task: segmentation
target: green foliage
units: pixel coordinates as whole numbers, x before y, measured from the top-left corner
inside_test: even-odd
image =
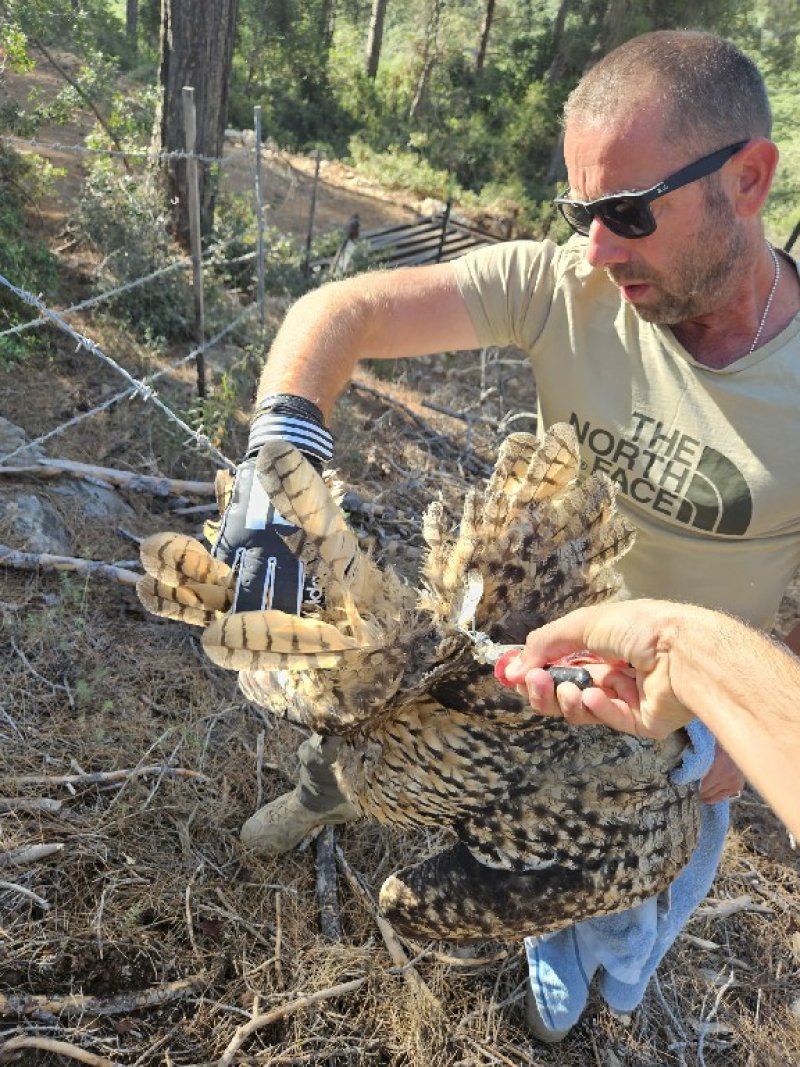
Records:
[[[332,36],[332,4],[325,0],[277,0],[269,5],[257,0],[243,0],[240,4],[239,41],[234,60],[230,100],[231,121],[238,127],[251,127],[253,104],[261,104],[264,136],[273,138],[293,148],[307,147],[312,144],[341,145],[346,135],[348,120],[331,89],[328,60]]]
[[[395,149],[381,152],[373,150],[360,139],[356,137],[350,141],[350,156],[353,163],[362,173],[380,183],[386,188],[405,189],[420,197],[433,197],[445,201],[450,187],[457,198],[463,192],[457,187],[453,186],[446,171],[432,166],[418,151]],[[424,146],[425,142],[420,139],[414,143]]]
[[[765,223],[768,237],[778,245],[786,243],[796,223],[800,221],[800,129],[797,122],[798,106],[800,99],[800,72],[795,70],[783,72],[770,78],[769,84],[774,123],[773,136],[780,149],[780,158],[775,180],[765,212]],[[799,254],[796,245],[792,253]]]
[[[19,34],[26,40],[34,38],[58,49],[71,50],[83,56],[93,52],[109,58],[125,56],[127,48],[124,33],[124,25],[115,4],[107,0],[81,0],[80,4],[72,0],[3,0],[5,24],[12,33]]]
[[[23,157],[7,149],[0,152],[0,230],[3,236],[0,242],[0,273],[15,285],[48,299],[56,293],[57,279],[54,259],[45,244],[32,235],[27,224],[26,212],[36,208],[36,201],[46,190],[55,172],[51,166],[37,156]],[[22,334],[0,337],[0,368],[8,369],[47,343],[41,330],[35,329]],[[37,313],[4,287],[0,287],[0,331],[35,318]]]
[[[183,258],[184,254],[171,239],[169,232],[170,219],[166,199],[156,176],[145,172],[125,173],[115,160],[102,158],[92,164],[88,171],[74,222],[78,234],[102,255],[101,277],[105,288],[112,288],[147,275]],[[123,293],[113,299],[114,311],[126,319],[142,337],[170,340],[185,337],[192,307],[190,274],[184,268],[161,276],[152,282]]]
[[[220,375],[205,398],[198,397],[184,414],[185,421],[196,430],[205,434],[216,448],[223,448],[241,415],[242,409],[247,407],[252,398],[254,382],[257,376],[255,354],[250,350],[236,365]]]

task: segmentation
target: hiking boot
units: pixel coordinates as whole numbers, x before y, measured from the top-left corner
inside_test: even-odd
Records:
[[[347,800],[325,811],[313,811],[302,803],[296,789],[262,807],[244,823],[240,832],[240,837],[243,843],[258,853],[265,855],[280,855],[293,849],[313,830],[324,825],[340,824],[358,818],[359,810]]]
[[[560,1042],[565,1038],[572,1028],[556,1029],[547,1026],[541,1014],[530,983],[529,981],[526,986],[525,1009],[525,1019],[528,1031],[539,1041],[546,1044],[555,1044]]]

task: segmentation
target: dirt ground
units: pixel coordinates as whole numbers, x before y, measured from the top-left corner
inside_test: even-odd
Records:
[[[789,1067],[800,1062],[800,880],[795,845],[765,804],[749,789],[736,806],[719,876],[705,906],[695,913],[633,1016],[618,1019],[595,998],[575,1031],[557,1049],[534,1044],[521,1023],[525,959],[519,944],[480,944],[463,956],[446,943],[405,943],[406,965],[392,958],[374,919],[371,897],[391,870],[439,847],[438,835],[402,833],[362,821],[335,830],[345,860],[364,878],[360,890],[339,871],[340,941],[321,936],[316,888],[319,840],[277,860],[258,859],[238,842],[238,827],[258,806],[291,787],[301,733],[242,699],[233,676],[214,668],[200,650],[196,629],[146,616],[130,588],[97,576],[0,569],[3,646],[0,714],[0,1062],[35,1064],[197,1065],[222,1063],[232,1040],[241,1042],[229,1062],[244,1064],[408,1065],[412,1067],[559,1065],[563,1067]],[[453,507],[467,484],[486,473],[506,429],[529,428],[534,395],[526,365],[512,353],[492,352],[471,362],[445,355],[364,375],[339,404],[334,427],[341,478],[357,496],[352,515],[378,557],[413,577],[421,552],[420,513],[439,492]],[[51,441],[48,455],[170,478],[211,479],[216,464],[193,449],[159,413],[137,400],[118,405]],[[35,437],[119,389],[117,374],[63,338],[0,377],[0,412]],[[133,513],[124,523],[102,524],[82,518],[38,478],[4,476],[0,494],[39,493],[53,504],[71,534],[75,555],[134,567],[137,537],[168,528],[198,535],[205,515],[184,511],[210,498],[124,492]],[[365,226],[396,219],[410,208],[372,196],[330,167],[318,218],[338,224],[358,209]],[[100,313],[82,318],[78,326],[137,375],[160,367],[172,353],[138,345],[120,322]],[[223,444],[228,455],[238,455],[257,368],[243,359],[236,381],[239,395]],[[80,178],[73,156],[64,156],[68,172],[43,221],[31,218],[54,242]],[[286,175],[286,226],[303,235],[307,217],[289,168],[308,177],[312,162],[281,159],[273,173]],[[160,394],[177,410],[192,403],[192,374],[170,375]],[[796,585],[782,604],[781,628],[800,618],[800,592]]]

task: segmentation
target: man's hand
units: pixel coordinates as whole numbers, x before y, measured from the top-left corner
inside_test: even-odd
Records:
[[[225,562],[236,571],[236,586],[232,611],[237,612],[273,609],[299,615],[303,602],[319,600],[319,594],[313,582],[306,582],[303,565],[292,554],[283,539],[295,529],[276,510],[255,475],[257,453],[266,440],[278,438],[294,445],[312,462],[320,466],[332,456],[332,437],[322,424],[322,415],[314,404],[299,397],[281,394],[264,398],[253,422],[246,457],[238,468],[229,504],[224,513],[212,555]]]
[[[619,603],[581,609],[530,634],[520,655],[505,666],[505,683],[514,686],[540,714],[564,717],[571,725],[600,724],[644,737],[662,738],[688,722],[693,716],[674,693],[669,662],[669,617],[664,614],[668,606],[649,601]],[[543,668],[547,664],[584,648],[607,659],[623,659],[628,667],[606,664],[586,666],[595,681],[595,686],[582,691],[568,683],[561,684],[556,691],[551,678]]]

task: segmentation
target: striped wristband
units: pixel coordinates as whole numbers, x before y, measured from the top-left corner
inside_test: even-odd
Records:
[[[322,423],[322,414],[317,406],[303,398],[281,394],[266,397],[259,406],[251,427],[247,451],[247,456],[252,456],[269,440],[281,440],[291,443],[308,457],[321,463],[329,461],[333,454],[333,437]]]

